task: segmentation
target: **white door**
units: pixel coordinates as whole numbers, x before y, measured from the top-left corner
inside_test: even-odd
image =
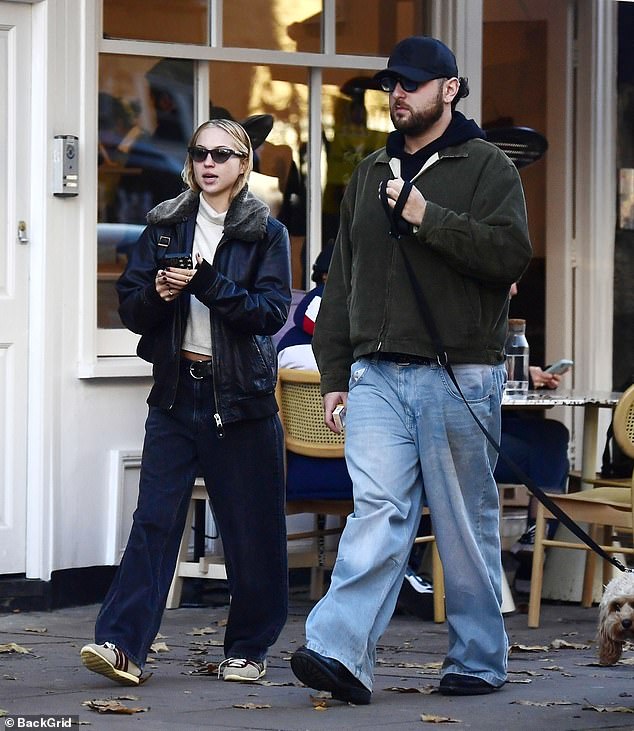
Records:
[[[29,258],[29,151],[31,69],[31,6],[23,3],[0,2],[0,299],[0,574],[24,573],[26,568],[27,429]]]

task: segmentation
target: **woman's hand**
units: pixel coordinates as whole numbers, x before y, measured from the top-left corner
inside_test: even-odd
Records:
[[[556,389],[559,385],[561,379],[559,375],[545,372],[540,367],[534,366],[530,366],[529,369],[534,388],[543,388]]]
[[[169,267],[164,269],[159,269],[155,279],[155,288],[160,297],[166,302],[170,302],[176,299],[187,286],[196,273],[197,269],[185,269],[173,267]],[[198,264],[202,259],[198,253],[197,255]]]

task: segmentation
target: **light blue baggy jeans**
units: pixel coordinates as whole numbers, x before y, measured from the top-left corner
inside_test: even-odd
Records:
[[[441,672],[476,676],[498,687],[506,681],[508,643],[501,611],[501,559],[498,492],[493,476],[496,457],[443,368],[437,365],[404,365],[364,358],[353,364],[348,399],[345,452],[354,492],[354,511],[348,518],[341,538],[329,590],[310,613],[306,625],[306,647],[342,662],[367,688],[372,689],[377,644],[393,613],[419,522],[424,498],[429,506],[445,578],[449,649]],[[454,373],[470,406],[495,439],[500,437],[500,408],[505,376],[503,366],[475,365],[454,365]]]

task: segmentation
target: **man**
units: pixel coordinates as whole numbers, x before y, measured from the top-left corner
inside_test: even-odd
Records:
[[[448,376],[440,365],[404,263],[407,256],[431,310],[448,358],[468,402],[488,430],[499,439],[509,287],[524,272],[531,255],[523,192],[515,166],[500,150],[485,141],[481,128],[452,108],[468,91],[466,80],[459,77],[454,54],[440,41],[427,37],[410,37],[397,44],[385,69],[375,76],[388,93],[394,128],[385,147],[367,157],[355,170],[342,201],[341,223],[313,341],[320,372],[326,424],[334,431],[333,410],[340,403],[347,404],[346,458],[354,489],[354,509],[343,532],[329,591],[310,613],[306,625],[306,646],[295,651],[290,665],[299,679],[312,688],[330,691],[335,699],[360,704],[370,703],[376,646],[392,615],[425,498],[428,504],[445,573],[449,645],[440,683],[440,693],[464,695],[488,693],[502,686],[506,678],[507,639],[501,612],[501,563],[497,490],[493,475],[495,456]],[[399,218],[393,212],[405,181],[414,181]]]

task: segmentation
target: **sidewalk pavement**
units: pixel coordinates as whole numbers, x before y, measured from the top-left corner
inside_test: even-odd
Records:
[[[99,730],[134,728],[138,731],[273,729],[290,731],[331,729],[393,731],[423,728],[423,723],[452,723],[452,728],[491,731],[613,729],[634,730],[634,687],[632,680],[633,653],[627,650],[618,666],[598,667],[595,641],[597,608],[583,609],[576,605],[543,605],[540,629],[528,630],[526,614],[519,611],[505,618],[510,641],[509,682],[495,694],[469,697],[444,697],[437,692],[439,670],[446,648],[448,627],[408,616],[394,616],[380,644],[372,704],[364,707],[344,704],[302,686],[290,671],[289,655],[303,643],[305,617],[313,604],[302,591],[292,593],[289,619],[278,641],[271,649],[266,680],[255,684],[227,683],[199,672],[222,658],[222,642],[226,605],[166,611],[161,629],[163,650],[153,653],[146,669],[154,673],[146,683],[136,688],[122,687],[86,670],[80,663],[79,650],[84,643],[92,641],[94,621],[99,607],[94,605],[44,612],[0,614],[0,708],[12,715],[27,714],[38,718],[57,715],[74,716],[74,722]],[[88,703],[109,700],[138,713],[119,715],[92,710]],[[310,696],[325,696],[329,699],[313,706]],[[17,719],[13,728],[29,728]],[[14,651],[5,651],[14,642]]]

